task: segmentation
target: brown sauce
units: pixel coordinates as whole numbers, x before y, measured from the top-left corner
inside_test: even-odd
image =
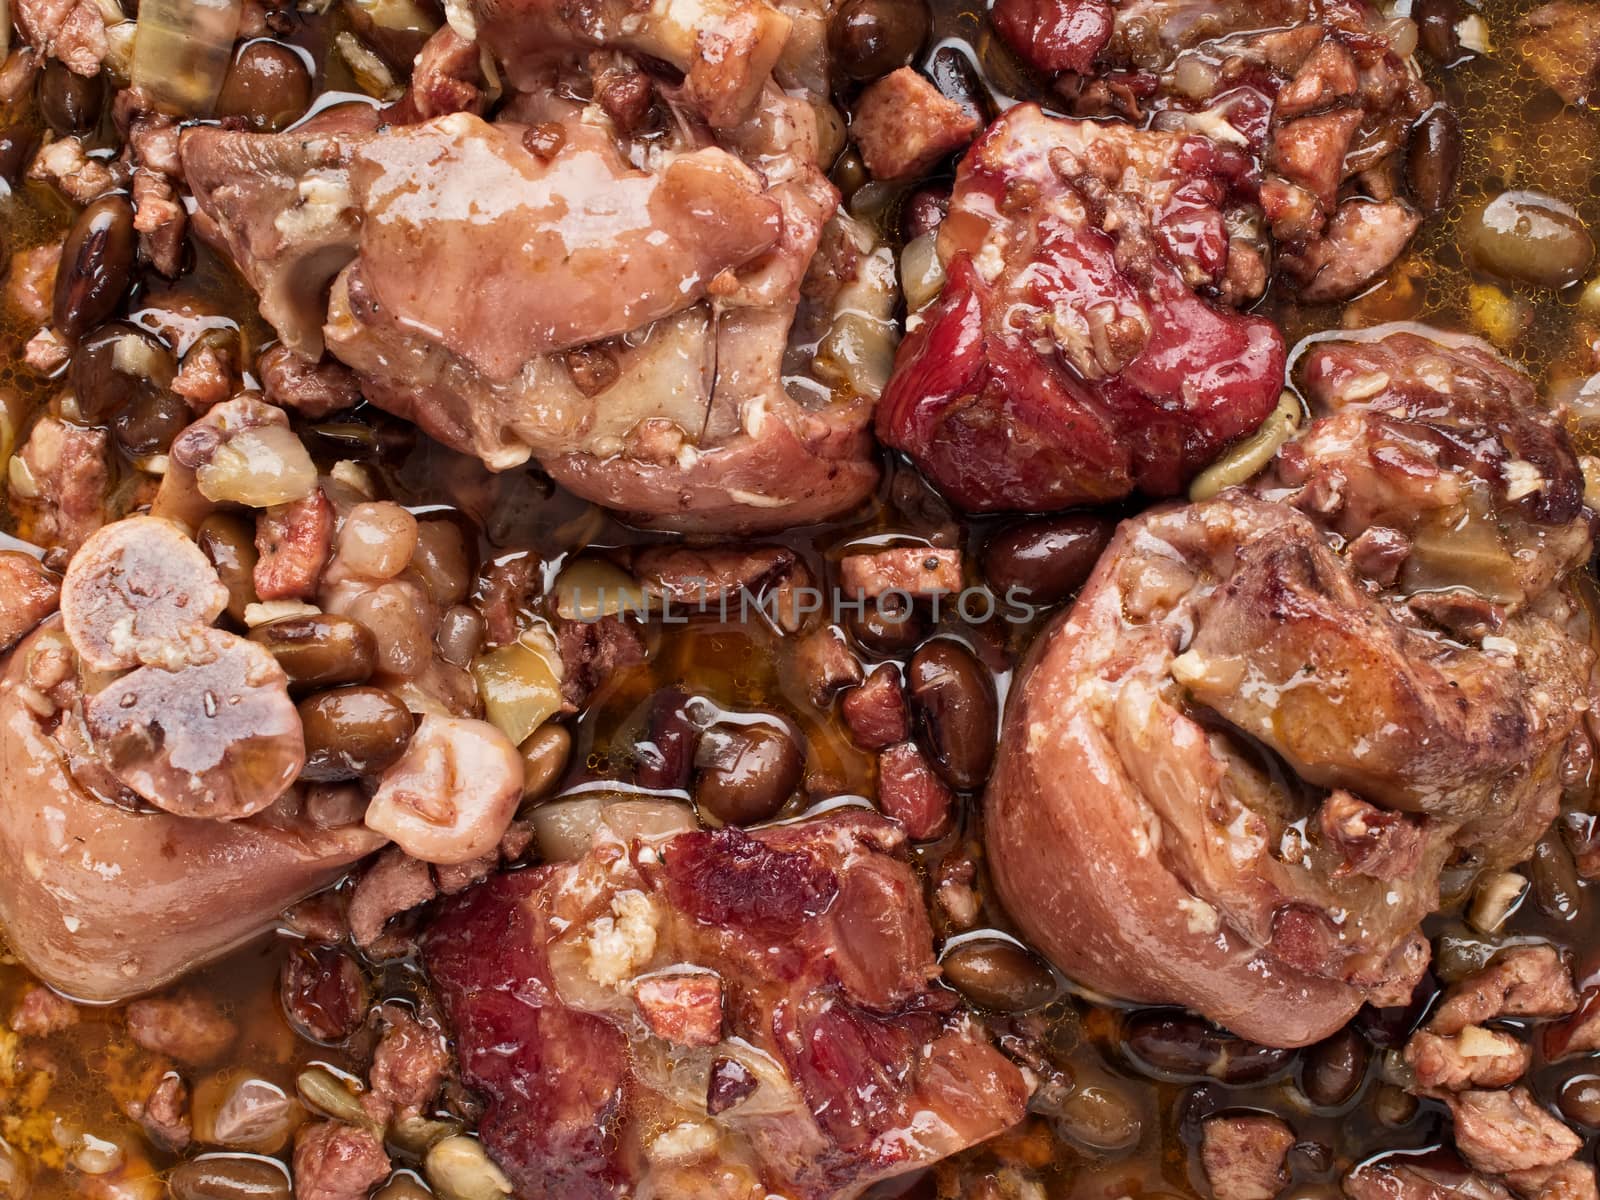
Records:
[[[1314,1052],[1287,1053],[1265,1082],[1177,1081],[1137,1065],[1126,1041],[1129,1011],[1073,996],[1050,1009],[1050,1039],[1077,1080],[1081,1102],[1074,1127],[1040,1118],[884,1194],[1015,1196],[1016,1167],[1045,1172],[1047,1195],[1090,1199],[1206,1193],[1197,1158],[1198,1115],[1229,1107],[1287,1113],[1302,1141],[1290,1157],[1295,1197],[1334,1196],[1343,1172],[1375,1152],[1439,1144],[1445,1109],[1431,1101],[1414,1102],[1385,1078],[1385,1054],[1396,1051],[1405,1031],[1358,1018],[1371,1052],[1360,1088],[1337,1108],[1316,1108],[1301,1089]],[[1600,229],[1600,115],[1561,108],[1510,52],[1511,28],[1530,0],[1487,0],[1482,11],[1497,53],[1473,57],[1431,79],[1462,119],[1465,151],[1457,200],[1443,218],[1431,220],[1384,285],[1349,308],[1305,308],[1273,295],[1265,304],[1291,340],[1338,326],[1407,318],[1468,331],[1480,330],[1484,305],[1508,304],[1516,311],[1498,345],[1547,387],[1591,373],[1600,324],[1577,309],[1576,292],[1500,288],[1465,267],[1457,241],[1462,213],[1473,200],[1509,186],[1537,187],[1577,207],[1590,229]],[[699,620],[690,626],[650,630],[651,662],[612,678],[574,725],[575,750],[564,786],[628,778],[653,694],[673,684],[727,708],[775,707],[793,716],[808,737],[810,770],[829,773],[840,792],[872,794],[872,756],[854,748],[837,716],[812,704],[777,635],[764,627]],[[152,1149],[119,1107],[136,1055],[116,1011],[83,1009],[80,1024],[43,1040],[0,1033],[0,1134],[34,1164],[33,1198],[95,1196],[66,1166],[62,1145],[78,1130],[143,1148],[158,1173],[178,1160]],[[355,1070],[356,1062],[291,1034],[277,999],[278,968],[295,941],[289,934],[266,939],[192,978],[189,985],[218,997],[243,1032],[225,1060],[195,1075],[244,1071],[287,1088],[308,1064]],[[550,576],[574,550],[654,541],[553,490],[530,468],[494,480],[491,525],[478,531],[484,559],[531,550],[543,558]],[[328,457],[357,457],[382,470],[398,497],[419,507],[458,504],[451,476],[480,481],[478,470],[379,414],[365,411],[310,441]],[[875,505],[846,522],[783,536],[817,572],[855,540],[884,533],[944,540],[954,531],[974,551],[992,522],[957,523],[908,468],[889,473]],[[147,284],[129,303],[134,322],[148,304],[183,299],[212,323],[237,326],[249,347],[269,336],[249,293],[213,255],[201,249],[197,265],[176,284]],[[1577,952],[1580,980],[1600,936],[1600,917],[1588,884],[1580,884],[1563,911],[1547,896],[1529,895],[1500,937],[1550,939]],[[979,10],[941,2],[931,43],[972,56],[999,97],[1039,95],[997,42]],[[19,366],[27,330],[8,317],[0,325],[0,390],[17,444],[59,387]],[[11,252],[61,237],[70,214],[47,186],[26,183],[0,201],[0,226]],[[995,624],[959,631],[986,650],[1003,698],[1012,665],[1037,627]],[[920,852],[931,878],[943,856],[966,846],[981,858],[981,831],[970,799],[957,832]],[[1593,1063],[1579,1059],[1537,1069],[1532,1082],[1539,1099],[1552,1104],[1566,1080],[1592,1072]],[[411,963],[372,965],[375,998],[412,993],[420,984]],[[0,1013],[9,1011],[29,980],[15,962],[0,958]],[[329,31],[325,21],[311,23],[302,41],[322,60]],[[1458,915],[1435,917],[1429,934],[1467,934]],[[1005,915],[989,907],[977,927],[1006,929]],[[350,86],[338,77],[318,80],[318,88]]]

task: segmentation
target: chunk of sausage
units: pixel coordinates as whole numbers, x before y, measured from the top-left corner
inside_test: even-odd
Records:
[[[1289,1180],[1284,1161],[1295,1140],[1294,1134],[1283,1121],[1271,1116],[1224,1116],[1208,1118],[1202,1125],[1202,1162],[1216,1200],[1271,1200]]]
[[[840,564],[841,587],[849,597],[878,598],[890,592],[905,592],[914,598],[957,593],[962,587],[961,555],[956,550],[921,547],[908,547],[845,557]]]
[[[1456,1035],[1444,1036],[1421,1030],[1408,1041],[1404,1051],[1405,1062],[1415,1071],[1417,1088],[1424,1092],[1459,1091],[1471,1088],[1492,1088],[1505,1086],[1520,1078],[1528,1067],[1532,1055],[1528,1048],[1506,1033],[1477,1026],[1468,1026]]]
[[[131,517],[104,527],[87,540],[71,561],[62,586],[61,605],[64,625],[76,651],[87,666],[97,670],[121,670],[143,665],[159,665],[175,671],[198,652],[205,632],[227,606],[228,594],[217,573],[195,543],[173,522],[154,517]]]
[[[1526,1088],[1518,1087],[1508,1091],[1471,1091],[1446,1099],[1454,1116],[1456,1145],[1467,1162],[1478,1170],[1496,1174],[1554,1166],[1571,1158],[1582,1148],[1582,1140],[1569,1128],[1545,1110]]]
[[[1466,1027],[1504,1016],[1562,1016],[1575,1010],[1578,999],[1568,971],[1557,949],[1548,945],[1514,947],[1499,954],[1485,968],[1451,986],[1428,1026],[1434,1033],[1456,1034]]]
[[[402,758],[385,772],[365,814],[368,827],[389,837],[411,855],[427,862],[459,865],[496,849],[520,802],[523,783],[523,764],[515,746],[497,728],[481,720],[425,715]]]
[[[976,116],[945,96],[928,80],[910,67],[901,67],[869,86],[859,99],[851,128],[868,170],[879,180],[905,179],[924,174],[940,160],[969,144],[980,128]]]
[[[263,510],[257,515],[255,541],[259,557],[254,570],[254,583],[257,594],[262,600],[293,599],[308,600],[315,596],[322,573],[330,557],[334,528],[334,511],[322,488],[316,487],[303,498]]]
[[[159,808],[180,816],[233,820],[250,816],[270,806],[293,784],[305,762],[305,745],[300,721],[288,693],[288,678],[271,654],[259,645],[219,631],[207,631],[194,639],[206,653],[176,671],[148,665],[118,679],[86,702],[85,716],[90,735],[109,769],[122,783]]]
[[[216,1061],[233,1045],[238,1035],[238,1028],[211,999],[196,992],[186,990],[136,1001],[127,1008],[126,1019],[129,1035],[136,1044],[155,1053],[167,1056],[189,1066],[203,1066]]]
[[[30,555],[19,551],[0,551],[0,653],[8,649],[56,608],[60,597],[61,580]]]

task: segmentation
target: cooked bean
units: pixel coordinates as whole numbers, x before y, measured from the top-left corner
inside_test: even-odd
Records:
[[[468,666],[481,649],[485,635],[486,623],[481,613],[470,605],[456,604],[447,609],[442,615],[435,637],[435,643],[443,659],[461,668]]]
[[[176,436],[189,424],[192,415],[186,402],[174,393],[158,391],[138,400],[118,413],[113,423],[114,436],[119,446],[131,457],[137,458],[167,452]]]
[[[553,722],[547,722],[532,733],[519,747],[524,769],[523,797],[525,801],[536,801],[543,798],[553,789],[566,767],[572,747],[571,735],[565,727]]]
[[[381,771],[399,759],[411,737],[414,726],[411,714],[398,699],[384,689],[368,687],[343,687],[313,696],[297,706],[306,741],[306,763],[301,777],[313,781],[347,780]]]
[[[1072,515],[1025,522],[1002,531],[987,543],[982,560],[983,574],[991,589],[1004,599],[1015,588],[1022,603],[1043,606],[1065,601],[1082,587],[1110,539],[1115,523],[1106,518],[1086,515]]]
[[[1420,49],[1440,66],[1454,63],[1462,56],[1457,28],[1462,16],[1458,0],[1418,0],[1412,14],[1417,23]]]
[[[269,1155],[277,1153],[287,1145],[294,1131],[304,1119],[304,1111],[295,1098],[271,1081],[230,1069],[203,1079],[196,1087],[193,1100],[194,1135],[197,1141],[230,1149]]]
[[[996,749],[998,708],[993,680],[970,651],[952,640],[938,638],[923,645],[912,658],[907,673],[908,696],[922,736],[936,771],[953,787],[969,791],[980,787],[988,776]]]
[[[1072,1092],[1056,1105],[1052,1114],[1063,1133],[1097,1151],[1111,1151],[1125,1149],[1137,1142],[1142,1131],[1142,1122],[1136,1105],[1125,1087],[1108,1077],[1080,1079]]]
[[[132,207],[126,195],[112,194],[94,201],[79,214],[65,240],[53,298],[52,324],[64,336],[75,339],[112,315],[132,282],[135,245]]]
[[[0,1137],[0,1200],[23,1200],[30,1188],[30,1173],[27,1162],[20,1152]],[[188,1200],[182,1196],[177,1200]]]
[[[280,998],[285,1016],[297,1033],[311,1040],[324,1043],[341,1042],[355,1032],[365,1018],[368,999],[367,985],[359,967],[348,953],[331,946],[306,946],[295,949],[286,960],[280,973]]]
[[[691,710],[695,702],[679,688],[663,688],[652,697],[647,738],[636,747],[637,779],[641,786],[656,791],[686,790],[690,782],[701,727]]]
[[[1574,861],[1571,854],[1558,834],[1548,833],[1537,845],[1532,860],[1532,894],[1535,904],[1546,917],[1564,921],[1575,920],[1580,913],[1583,897]]]
[[[258,556],[255,546],[253,529],[239,517],[224,513],[218,513],[204,519],[196,534],[197,544],[216,570],[229,595],[226,611],[233,620],[242,624],[246,607],[258,601],[254,586],[254,572]]]
[[[432,1200],[433,1194],[418,1178],[406,1172],[398,1172],[374,1194],[372,1200]]]
[[[104,76],[84,77],[70,70],[59,60],[51,58],[39,75],[37,96],[39,112],[52,131],[61,136],[85,133],[98,123],[103,108],[105,91]]]
[[[168,1176],[168,1187],[172,1200],[291,1200],[291,1187],[287,1171],[277,1162],[253,1156],[211,1155],[179,1163]]]
[[[385,501],[356,504],[347,516],[339,535],[338,562],[356,576],[379,580],[390,580],[406,568],[418,543],[418,524],[414,516],[398,504]]]
[[[1584,278],[1595,257],[1595,244],[1577,211],[1564,202],[1534,190],[1508,191],[1469,212],[1463,222],[1460,235],[1470,261],[1480,269],[1503,278],[1544,287],[1562,288]]]
[[[1055,999],[1059,991],[1056,979],[1047,967],[1024,948],[1010,941],[996,938],[967,941],[949,951],[940,962],[945,980],[980,1008],[1003,1013],[1019,1013],[1042,1007]]]
[[[101,424],[137,401],[157,393],[169,386],[176,369],[170,349],[152,334],[124,321],[106,323],[82,339],[73,351],[68,376],[81,417],[92,423]]]
[[[225,74],[215,107],[217,116],[245,118],[256,130],[278,131],[303,115],[310,106],[312,81],[304,63],[292,49],[265,39],[249,42],[239,52]]]
[[[14,186],[31,160],[38,144],[39,136],[32,128],[19,124],[0,126],[0,178],[9,186]]]
[[[432,1186],[446,1200],[496,1200],[511,1193],[512,1185],[476,1139],[464,1136],[446,1138],[429,1149],[425,1162],[425,1171]]]
[[[907,598],[891,594],[880,597],[875,601],[865,601],[861,612],[847,611],[845,625],[853,639],[867,652],[887,656],[897,656],[911,651],[927,637],[928,622]]]
[[[1462,137],[1459,121],[1449,106],[1438,103],[1426,111],[1412,129],[1407,152],[1407,180],[1413,200],[1423,212],[1431,215],[1441,213],[1449,204],[1454,194],[1462,152]]]
[[[973,62],[961,49],[947,45],[936,50],[929,63],[928,73],[941,94],[979,116],[986,123],[996,113],[988,90]]]
[[[752,724],[718,721],[702,733],[694,760],[697,770],[693,795],[698,808],[722,824],[745,825],[770,819],[782,808],[800,781],[805,759],[801,741],[783,718],[769,717]]]
[[[460,604],[466,597],[472,585],[472,570],[469,564],[462,531],[453,521],[436,519],[418,522],[417,542],[410,565],[421,577],[435,603],[442,607]]]
[[[357,1092],[336,1074],[327,1068],[318,1066],[305,1069],[296,1077],[295,1086],[299,1098],[316,1113],[354,1125],[365,1126],[370,1120]]]
[[[1373,1101],[1373,1113],[1384,1123],[1391,1126],[1407,1125],[1417,1113],[1419,1106],[1417,1098],[1398,1087],[1391,1084],[1382,1084],[1376,1090]]]
[[[1196,1016],[1155,1011],[1137,1014],[1128,1021],[1123,1043],[1136,1064],[1157,1075],[1197,1081],[1209,1078],[1231,1086],[1262,1082],[1282,1073],[1294,1062],[1296,1051],[1263,1046],[1235,1037]]]
[[[377,649],[374,637],[363,625],[346,617],[325,613],[319,613],[285,618],[254,627],[247,636],[268,649],[278,661],[294,686],[305,688],[326,688],[366,682],[375,669]]]
[[[1370,1046],[1357,1030],[1349,1026],[1307,1050],[1301,1069],[1301,1091],[1315,1104],[1325,1107],[1339,1107],[1351,1099],[1364,1081],[1371,1054]]]
[[[1562,1114],[1570,1120],[1593,1129],[1600,1129],[1600,1076],[1589,1074],[1581,1074],[1568,1079],[1561,1085],[1557,1102]]]
[[[935,231],[943,221],[948,211],[951,193],[949,186],[925,186],[914,191],[903,201],[900,212],[901,236],[903,241],[908,243],[923,235]]]
[[[873,79],[910,63],[928,36],[931,16],[924,0],[846,0],[830,19],[829,36],[833,64],[848,78],[859,80]]]

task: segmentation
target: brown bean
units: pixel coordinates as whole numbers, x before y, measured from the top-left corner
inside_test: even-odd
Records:
[[[276,42],[264,39],[250,42],[241,49],[226,73],[215,107],[217,116],[244,118],[256,130],[279,131],[306,113],[311,101],[312,81],[305,64],[293,50]]]
[[[1473,209],[1462,222],[1460,237],[1471,263],[1479,269],[1510,280],[1551,288],[1564,287],[1583,279],[1595,257],[1596,246],[1578,213],[1567,203],[1535,190],[1508,191]]]
[[[1543,915],[1554,920],[1572,921],[1581,914],[1583,895],[1573,857],[1559,835],[1548,832],[1535,848],[1532,860],[1532,892],[1535,903]]]
[[[161,393],[170,383],[177,367],[169,348],[156,336],[125,321],[107,322],[83,338],[73,350],[68,377],[81,416],[90,423],[102,424],[134,403]]]
[[[307,757],[301,778],[317,782],[337,781],[376,773],[400,759],[415,729],[412,715],[398,699],[384,689],[369,687],[344,687],[313,696],[297,706],[304,730]]]
[[[1063,602],[1081,589],[1111,537],[1115,524],[1107,518],[1084,515],[1071,515],[1025,522],[1011,527],[991,538],[984,550],[982,564],[984,577],[993,591],[1004,601],[1016,588],[1015,597],[1024,604],[1045,606]]]
[[[0,180],[9,186],[14,186],[31,160],[39,141],[39,135],[34,129],[20,123],[9,125],[0,125]]]
[[[783,718],[762,715],[749,724],[723,720],[712,725],[701,735],[695,757],[697,772],[693,794],[696,806],[722,824],[745,825],[769,819],[783,807],[800,781],[805,759],[801,741]]]
[[[1240,1039],[1193,1015],[1154,1011],[1133,1015],[1125,1028],[1123,1044],[1137,1066],[1156,1076],[1196,1081],[1212,1079],[1232,1086],[1263,1082],[1286,1071],[1295,1061],[1296,1051],[1263,1046]]]
[[[929,10],[924,0],[845,0],[829,21],[829,38],[833,65],[849,79],[870,80],[909,64],[927,38],[931,22]]]
[[[81,212],[66,237],[54,291],[52,323],[65,336],[76,339],[113,314],[132,282],[135,245],[132,205],[124,194],[111,194],[94,201]]]
[[[251,1156],[210,1155],[178,1164],[167,1177],[167,1187],[172,1200],[291,1200],[290,1180],[284,1167],[268,1159]]]
[[[1444,104],[1436,104],[1425,112],[1412,129],[1407,152],[1407,181],[1413,200],[1424,213],[1434,215],[1443,211],[1453,199],[1462,153],[1462,136],[1459,122],[1452,110]]]
[[[88,132],[98,123],[104,105],[105,87],[103,74],[88,78],[71,71],[61,61],[51,58],[39,75],[37,95],[39,113],[51,130],[61,137]]]
[[[1562,1084],[1557,1099],[1558,1106],[1565,1117],[1574,1122],[1592,1129],[1600,1129],[1600,1076],[1592,1074],[1582,1074],[1571,1077]]]
[[[457,666],[467,667],[483,645],[486,629],[486,623],[481,613],[470,605],[456,604],[447,608],[441,616],[434,642],[444,660]]]
[[[869,653],[893,657],[910,652],[927,637],[928,622],[908,598],[890,593],[875,600],[864,601],[862,612],[851,610],[846,614],[845,625],[852,638]]]
[[[254,583],[254,572],[258,556],[255,546],[253,528],[236,515],[217,513],[206,518],[197,529],[196,542],[202,552],[215,568],[229,595],[226,613],[236,622],[243,623],[246,606],[258,601]]]
[[[190,424],[192,413],[184,399],[168,391],[156,391],[136,401],[118,413],[113,423],[114,436],[120,448],[132,458],[165,453],[179,433]]]
[[[240,1069],[228,1069],[203,1079],[195,1089],[193,1101],[194,1136],[199,1142],[267,1155],[278,1153],[287,1145],[294,1131],[304,1119],[304,1109],[295,1097],[273,1082],[253,1076]]]
[[[1098,1151],[1125,1150],[1139,1140],[1143,1125],[1135,1100],[1124,1085],[1106,1075],[1078,1079],[1071,1093],[1055,1106],[1052,1114],[1059,1129],[1069,1137]]]
[[[908,696],[924,745],[937,772],[951,787],[972,791],[984,783],[992,766],[997,740],[998,703],[992,678],[971,652],[956,642],[940,638],[924,644],[912,658],[907,673]]]
[[[1057,980],[1048,967],[1024,948],[1008,940],[987,938],[964,942],[948,951],[941,961],[945,981],[980,1008],[1003,1013],[1018,1013],[1040,1008],[1052,1002],[1060,994]]]
[[[348,618],[328,613],[319,613],[288,617],[258,626],[250,631],[249,637],[269,650],[288,676],[292,686],[319,689],[366,682],[375,669],[377,650],[375,638],[365,626]]]
[[[900,225],[902,241],[907,242],[937,229],[947,215],[952,190],[947,186],[925,186],[914,191],[903,201],[900,211]]]
[[[1301,1091],[1316,1105],[1332,1108],[1342,1106],[1354,1096],[1364,1081],[1371,1056],[1371,1047],[1355,1028],[1347,1027],[1307,1050],[1301,1069]]]
[[[368,1002],[367,984],[358,965],[348,953],[330,946],[296,948],[285,961],[280,974],[280,999],[286,1019],[294,1030],[307,1039],[326,1044],[341,1042],[355,1032],[365,1018]]]
[[[1418,25],[1419,45],[1422,51],[1438,65],[1449,65],[1460,59],[1462,50],[1456,29],[1463,16],[1458,0],[1419,0],[1413,9],[1413,16]]]
[[[525,802],[542,800],[555,786],[566,768],[572,746],[571,733],[563,726],[553,722],[546,722],[533,732],[519,747],[524,769],[524,783],[523,794]]]

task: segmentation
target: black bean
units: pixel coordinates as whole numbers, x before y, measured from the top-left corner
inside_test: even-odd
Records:
[[[31,160],[39,141],[39,135],[33,128],[20,124],[0,126],[0,180],[8,186],[14,186]]]
[[[55,287],[52,320],[57,331],[74,340],[112,315],[132,282],[135,246],[132,207],[126,195],[112,194],[94,201],[79,214],[66,238]]]
[[[927,637],[928,622],[908,598],[890,594],[877,599],[865,601],[860,612],[850,609],[846,614],[845,625],[852,638],[869,653],[887,656],[898,656],[910,652]]]
[[[350,779],[380,771],[400,758],[414,730],[413,718],[403,704],[387,690],[370,687],[347,687],[321,693],[300,703],[298,710],[304,731],[307,757],[301,778],[318,782]]]
[[[1457,61],[1461,56],[1462,51],[1457,31],[1462,15],[1458,0],[1419,0],[1413,9],[1413,16],[1417,23],[1420,49],[1438,65],[1448,65]]]
[[[994,113],[989,92],[972,60],[955,46],[943,46],[935,52],[929,64],[929,75],[942,95],[958,104],[986,125]]]
[[[924,644],[912,658],[907,673],[908,696],[924,745],[937,772],[952,788],[974,790],[984,783],[992,766],[997,740],[998,705],[992,678],[968,649],[949,639],[937,639]]]
[[[1024,604],[1046,606],[1064,601],[1080,590],[1111,538],[1115,522],[1105,517],[1071,515],[1023,522],[1002,531],[988,541],[982,557],[983,574],[991,589],[1004,600],[1016,588],[1016,598]]]
[[[196,543],[216,570],[229,595],[227,613],[236,622],[243,623],[246,606],[258,601],[254,585],[253,575],[258,556],[255,546],[253,529],[240,517],[225,513],[218,513],[205,518],[196,533]]]
[[[125,321],[106,322],[83,338],[73,350],[68,377],[81,417],[92,423],[104,423],[135,402],[158,394],[169,385],[175,371],[173,356],[165,344],[154,335]]]
[[[1258,1084],[1282,1073],[1294,1063],[1296,1051],[1263,1046],[1240,1039],[1193,1015],[1154,1011],[1134,1015],[1129,1021],[1124,1034],[1124,1046],[1135,1064],[1158,1076],[1197,1081],[1208,1079],[1231,1085]]]
[[[193,415],[186,401],[172,392],[157,391],[138,400],[118,413],[113,423],[114,435],[118,444],[129,456],[137,458],[166,452],[175,438],[190,422]]]
[[[181,1162],[167,1176],[167,1189],[173,1200],[290,1200],[291,1190],[288,1174],[281,1165],[260,1156],[212,1155]]]
[[[339,1043],[355,1032],[365,1018],[368,1002],[367,984],[358,965],[348,953],[331,946],[304,946],[293,950],[280,971],[280,998],[285,1016],[293,1029],[302,1036],[320,1043]]]
[[[828,28],[833,66],[847,77],[856,80],[869,80],[886,74],[911,62],[927,38],[931,23],[929,10],[924,0],[845,0],[832,17]]]
[[[88,132],[98,123],[104,104],[105,89],[104,75],[87,78],[70,70],[57,59],[50,59],[39,75],[37,96],[40,115],[52,131],[61,137]]]
[[[1325,1107],[1339,1107],[1351,1099],[1363,1083],[1371,1056],[1371,1047],[1352,1026],[1347,1027],[1306,1051],[1301,1070],[1301,1090],[1312,1103]]]
[[[572,748],[572,736],[564,726],[548,721],[534,731],[518,748],[524,764],[524,799],[530,801],[542,800],[555,786],[566,768]]]
[[[681,689],[665,687],[651,698],[647,738],[636,747],[637,777],[640,786],[657,791],[687,791],[691,778],[700,731],[691,709],[693,702]]]
[[[693,795],[697,807],[723,824],[746,825],[772,818],[783,806],[799,784],[805,759],[802,740],[783,718],[763,715],[751,722],[719,721],[707,728],[700,738],[695,758],[696,774]]]
[[[1534,900],[1541,913],[1554,920],[1571,921],[1580,916],[1583,894],[1573,857],[1559,835],[1548,832],[1536,847],[1532,861],[1532,892]]]
[[[374,636],[365,626],[349,618],[333,614],[317,613],[284,618],[261,625],[251,630],[249,637],[269,650],[289,677],[292,686],[319,689],[366,682],[376,667],[377,648]]]
[[[919,188],[911,193],[902,203],[900,214],[901,241],[909,242],[918,237],[936,230],[943,221],[948,212],[951,190],[948,185],[936,185]]]
[[[1600,1076],[1592,1074],[1581,1074],[1568,1079],[1561,1085],[1557,1102],[1563,1115],[1574,1122],[1592,1129],[1600,1130]]]
[[[302,59],[289,47],[268,40],[256,40],[242,47],[226,74],[215,107],[217,116],[245,118],[257,130],[278,131],[300,118],[311,105],[312,79]]]
[[[1060,989],[1050,969],[1020,945],[997,938],[966,941],[950,950],[941,961],[945,981],[981,1008],[1002,1013],[1020,1013],[1043,1007],[1057,998]]]
[[[1462,138],[1459,122],[1451,109],[1444,104],[1436,104],[1424,113],[1412,129],[1407,154],[1407,180],[1411,195],[1419,208],[1431,215],[1440,213],[1449,205],[1454,194],[1462,152]]]

